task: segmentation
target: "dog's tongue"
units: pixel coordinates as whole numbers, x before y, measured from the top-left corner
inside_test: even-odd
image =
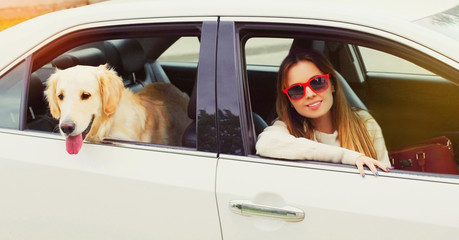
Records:
[[[66,139],[66,148],[68,153],[71,154],[77,154],[80,150],[82,146],[83,141],[82,136],[82,134],[80,134],[76,136],[68,136]]]

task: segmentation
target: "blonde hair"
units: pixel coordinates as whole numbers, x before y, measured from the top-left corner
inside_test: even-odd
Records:
[[[338,133],[339,142],[341,147],[362,153],[369,157],[376,159],[377,155],[373,142],[369,134],[364,122],[357,112],[361,109],[351,108],[341,87],[334,69],[329,61],[320,53],[312,49],[308,49],[295,54],[290,54],[285,58],[280,67],[277,83],[277,91],[276,110],[280,120],[286,124],[290,134],[296,137],[303,137],[309,139],[314,140],[314,128],[310,120],[297,113],[295,109],[292,107],[288,98],[283,92],[287,85],[287,74],[291,67],[302,61],[308,61],[314,63],[322,73],[326,73],[330,74],[330,80],[335,90],[333,94],[333,104],[330,110],[332,114],[333,124]]]

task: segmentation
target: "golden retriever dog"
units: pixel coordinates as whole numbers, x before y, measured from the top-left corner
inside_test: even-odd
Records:
[[[84,66],[77,66],[63,70],[58,70],[47,80],[45,94],[49,104],[51,114],[54,118],[59,119],[59,129],[62,135],[66,137],[66,149],[69,154],[77,154],[81,149],[83,140],[90,142],[99,142],[105,139],[114,139],[180,146],[182,134],[191,121],[187,115],[189,97],[173,85],[168,83],[153,83],[146,86],[136,93],[125,88],[121,79],[114,70],[109,69],[105,64],[98,67]]]

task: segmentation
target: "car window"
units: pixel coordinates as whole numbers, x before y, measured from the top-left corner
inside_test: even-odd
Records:
[[[20,110],[22,94],[25,80],[26,64],[23,62],[17,66],[0,78],[0,127],[5,128],[9,128],[18,129],[20,125]]]
[[[38,100],[27,106],[32,110],[28,112],[26,129],[50,132],[59,132],[58,120],[54,118],[43,93],[47,80],[55,70],[62,71],[77,66],[87,66],[96,67],[104,65],[113,70],[121,79],[125,87],[135,94],[142,94],[143,97],[150,96],[150,91],[154,91],[161,86],[172,85],[174,90],[170,90],[172,94],[177,94],[177,101],[166,101],[164,105],[155,104],[155,100],[151,100],[150,105],[146,106],[147,112],[152,112],[151,118],[148,114],[147,119],[155,119],[151,121],[174,121],[161,126],[161,122],[152,125],[152,123],[146,123],[147,127],[158,126],[162,127],[171,126],[170,130],[158,129],[146,129],[145,132],[151,132],[152,143],[178,146],[182,146],[182,139],[185,134],[185,128],[193,121],[187,117],[188,102],[196,79],[197,65],[184,67],[179,64],[172,69],[165,69],[157,60],[157,55],[166,55],[161,58],[171,61],[198,62],[199,50],[200,45],[197,37],[190,37],[180,38],[180,36],[155,36],[151,37],[116,39],[110,39],[86,43],[75,47],[63,53],[56,55],[48,62],[34,71],[31,76],[31,86],[28,94]],[[107,140],[126,140],[134,142],[145,142],[150,143],[150,138],[134,139],[123,139],[124,134],[119,137],[115,135]],[[131,125],[132,129],[124,129],[128,132],[135,132],[136,125]],[[153,87],[143,90],[151,84],[155,84],[159,87]],[[192,144],[185,147],[195,148]],[[159,135],[165,132],[170,135]],[[169,46],[176,41],[173,47]],[[162,53],[166,49],[167,54]],[[158,90],[160,94],[164,90]],[[134,105],[127,108],[134,108]],[[167,93],[164,97],[168,97]]]
[[[440,173],[457,172],[457,163],[459,163],[459,151],[450,147],[459,145],[459,139],[457,133],[459,129],[459,112],[459,86],[423,68],[408,60],[395,56],[382,48],[375,49],[367,47],[357,46],[365,66],[359,66],[355,60],[355,55],[351,55],[352,45],[346,42],[335,42],[318,39],[301,39],[292,41],[285,38],[261,38],[253,37],[243,46],[246,53],[245,60],[247,64],[245,70],[253,121],[252,122],[253,131],[258,135],[277,118],[276,107],[276,81],[278,73],[278,65],[284,58],[290,47],[298,47],[307,46],[319,51],[329,59],[338,73],[343,76],[341,86],[347,85],[344,89],[348,101],[351,105],[366,109],[375,119],[381,128],[387,150],[393,157],[398,151],[436,139],[446,137],[452,144],[443,144],[449,146],[448,154],[452,154],[453,158],[449,163],[449,171]],[[397,165],[401,170],[414,171],[421,171],[420,168],[412,170],[417,163],[412,161],[410,167]],[[268,47],[278,43],[283,43],[287,49],[283,49],[281,54],[274,48]],[[366,81],[362,82],[351,80],[360,77],[358,73],[362,68],[366,70],[363,74]],[[424,62],[434,61],[425,55]],[[264,49],[264,51],[251,51],[254,49]],[[267,62],[261,62],[265,56]],[[276,61],[268,59],[272,56]],[[259,65],[254,68],[252,64]]]
[[[183,37],[178,40],[165,51],[158,59],[158,61],[163,62],[184,62],[197,63],[199,55],[199,48],[200,44],[197,37]]]
[[[279,66],[283,58],[287,55],[293,40],[288,38],[250,38],[245,45],[245,51],[246,61],[247,65],[258,65]]]
[[[362,58],[365,69],[368,72],[378,72],[391,73],[414,74],[431,75],[435,75],[435,74],[419,66],[408,61],[393,55],[380,51],[365,47],[360,46],[358,48]]]

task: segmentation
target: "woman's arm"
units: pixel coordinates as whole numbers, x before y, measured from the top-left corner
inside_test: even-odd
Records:
[[[347,164],[354,165],[357,158],[364,154],[343,148],[329,145],[317,142],[304,138],[296,138],[289,133],[285,123],[279,120],[277,120],[273,125],[266,128],[259,136],[256,145],[257,154],[268,157],[279,158],[293,160],[313,160]]]

